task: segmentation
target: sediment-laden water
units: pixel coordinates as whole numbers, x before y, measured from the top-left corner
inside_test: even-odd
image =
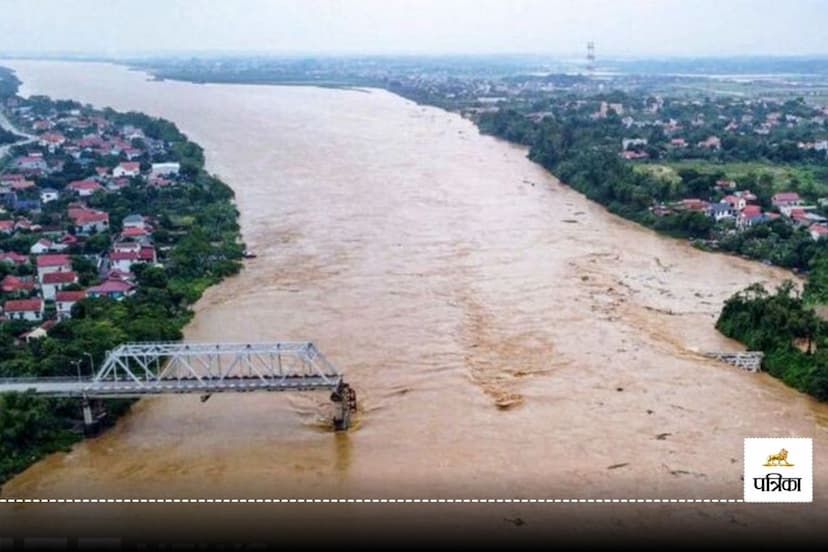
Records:
[[[755,375],[701,357],[699,351],[737,349],[712,327],[725,298],[756,280],[773,285],[788,276],[783,271],[728,256],[704,253],[612,216],[526,159],[524,149],[479,134],[471,121],[435,108],[421,106],[384,91],[157,82],[138,72],[106,64],[3,61],[18,71],[24,94],[43,94],[169,118],[206,149],[208,169],[222,176],[236,192],[245,241],[258,255],[241,274],[206,292],[186,333],[189,341],[311,340],[346,373],[361,402],[355,426],[347,435],[325,429],[326,394],[213,396],[206,404],[189,395],[144,400],[110,432],[36,464],[3,487],[5,497],[436,497],[741,498],[743,437],[781,435],[814,437],[816,482],[828,481],[828,408],[763,374]],[[645,530],[657,521],[769,531],[775,519],[802,529],[827,519],[816,507],[701,505],[532,505],[468,506],[467,523],[490,520],[492,531],[516,530],[502,519],[523,515],[531,532],[535,519],[573,519],[569,532],[587,531],[587,513]],[[92,508],[98,520],[123,516],[126,506],[48,506],[57,526],[83,523]],[[418,515],[400,524],[415,532],[424,519],[447,525],[446,507],[411,506]],[[379,506],[343,506],[332,515],[333,523],[361,523]],[[5,512],[19,520],[37,520],[46,506],[18,506]],[[267,522],[249,511],[220,514],[249,523]],[[160,506],[148,517],[170,523],[178,516]],[[289,519],[307,511],[270,506]],[[825,487],[817,485],[814,498],[825,501]]]

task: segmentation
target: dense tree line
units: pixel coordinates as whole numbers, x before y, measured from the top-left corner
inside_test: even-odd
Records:
[[[0,145],[9,144],[13,143],[21,139],[14,133],[4,129],[0,127]]]
[[[814,284],[807,283],[803,294],[798,293],[791,282],[787,282],[771,293],[757,283],[727,300],[716,325],[717,329],[729,337],[739,340],[751,349],[764,351],[763,368],[786,383],[821,400],[828,400],[828,325],[816,315],[808,299],[825,292],[825,275],[828,271],[818,270],[819,290],[811,289]]]
[[[0,67],[0,101],[4,101],[8,98],[14,96],[17,92],[20,82],[19,80],[11,69],[4,67]]]
[[[620,123],[611,119],[597,121],[587,116],[571,116],[561,120],[549,118],[536,124],[516,110],[503,109],[495,112],[481,114],[478,123],[481,131],[530,146],[529,157],[551,171],[568,185],[582,192],[589,198],[604,205],[612,212],[675,236],[707,238],[714,223],[708,217],[696,212],[684,212],[668,217],[655,217],[649,208],[655,203],[675,201],[687,196],[689,186],[683,181],[676,183],[636,170],[617,155],[622,133]]]

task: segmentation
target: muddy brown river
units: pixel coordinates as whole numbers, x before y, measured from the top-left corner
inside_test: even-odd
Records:
[[[757,280],[773,286],[789,275],[781,270],[723,255],[704,253],[610,215],[526,159],[524,149],[479,134],[472,123],[455,114],[417,104],[384,91],[156,82],[143,73],[103,64],[3,60],[23,80],[22,95],[43,94],[169,118],[205,149],[208,167],[235,189],[245,241],[259,255],[240,274],[207,291],[185,336],[192,341],[313,340],[358,391],[360,409],[347,435],[328,431],[326,393],[219,395],[202,404],[196,395],[143,399],[113,430],[39,462],[3,486],[3,497],[367,497],[740,498],[744,436],[801,436],[814,438],[815,502],[825,504],[828,475],[828,408],[764,374],[753,374],[701,357],[701,351],[740,349],[713,329],[716,317],[726,297]],[[752,534],[784,527],[804,532],[828,521],[824,508],[814,505],[674,504],[647,505],[287,506],[220,506],[40,505],[2,505],[2,519],[24,525],[57,531],[103,520],[125,530],[132,515],[160,524],[184,523],[187,515],[235,521],[254,530],[265,528],[274,513],[291,521],[323,513],[334,526],[361,526],[390,511],[394,528],[415,534],[428,523],[448,531],[481,526],[493,534],[532,533],[554,518],[570,536],[591,531],[589,519],[602,519],[611,530],[653,530],[664,522]],[[527,522],[522,528],[507,521],[519,516]]]

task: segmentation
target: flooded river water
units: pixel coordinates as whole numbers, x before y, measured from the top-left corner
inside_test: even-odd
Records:
[[[704,253],[610,215],[526,159],[524,149],[479,134],[472,123],[455,114],[418,105],[387,92],[151,81],[145,74],[106,64],[2,61],[18,71],[24,95],[43,94],[169,118],[205,149],[209,168],[235,189],[245,239],[258,258],[247,262],[243,273],[207,291],[185,336],[192,341],[311,340],[346,373],[361,402],[355,425],[347,434],[332,434],[324,426],[328,403],[326,394],[258,394],[214,396],[204,404],[194,395],[143,400],[112,431],[38,463],[2,487],[4,497],[385,497],[740,498],[744,436],[813,436],[817,501],[824,502],[828,471],[828,408],[770,378],[704,359],[698,352],[739,348],[715,332],[714,322],[726,297],[757,280],[773,286],[788,275],[780,270],[728,256]],[[657,519],[755,529],[777,518],[802,529],[827,520],[823,508],[699,505],[509,505],[468,507],[470,519],[492,520],[493,532],[515,529],[502,519],[523,515],[531,532],[533,519],[572,519],[571,532],[585,531],[586,508],[625,527],[650,527]],[[82,523],[90,513],[54,505],[56,524]],[[364,522],[372,510],[357,506],[331,514],[343,524]],[[13,506],[2,512],[19,520],[36,519],[46,506]],[[405,525],[414,529],[434,511],[421,505]],[[104,518],[125,514],[116,506],[86,506]],[[151,515],[168,522],[176,516],[162,509]]]

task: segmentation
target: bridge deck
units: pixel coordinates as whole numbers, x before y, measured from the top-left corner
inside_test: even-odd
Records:
[[[69,379],[65,378],[54,379],[44,378],[28,381],[7,380],[0,382],[0,392],[24,392],[31,391],[44,396],[64,397],[113,398],[136,397],[160,394],[209,394],[226,392],[281,391],[298,391],[335,390],[340,385],[341,377],[337,375],[324,376],[286,376],[285,378],[263,379],[259,377],[226,377],[222,379],[210,378],[182,378],[178,380],[169,380],[138,382],[128,380],[114,381],[102,381]]]

